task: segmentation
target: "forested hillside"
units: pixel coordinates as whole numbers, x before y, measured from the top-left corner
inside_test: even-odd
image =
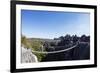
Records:
[[[34,38],[28,38],[24,36],[22,36],[21,40],[22,46],[28,49],[30,49],[33,51],[33,55],[34,53],[37,57],[39,62],[50,61],[57,61],[72,60],[80,60],[89,59],[90,57],[90,36],[83,35],[80,37],[76,35],[73,35],[71,36],[67,34],[68,35],[57,37],[59,38],[50,39]],[[76,45],[76,44],[78,45],[70,50],[66,51],[65,51],[58,53],[50,53],[48,52],[53,52],[57,51],[64,50],[73,46]]]

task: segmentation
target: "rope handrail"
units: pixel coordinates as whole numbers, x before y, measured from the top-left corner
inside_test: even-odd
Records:
[[[77,42],[77,44],[73,46],[66,49],[57,51],[49,52],[38,51],[33,51],[32,49],[33,54],[35,52],[35,53],[39,53],[48,54],[59,53],[70,50],[74,48],[79,44]]]

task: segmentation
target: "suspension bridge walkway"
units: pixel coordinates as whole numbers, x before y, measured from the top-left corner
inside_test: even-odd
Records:
[[[77,42],[76,44],[71,47],[61,50],[55,51],[45,52],[47,51],[34,51],[32,50],[33,53],[38,53],[47,54],[51,54],[64,52],[72,49],[76,47],[80,42]]]

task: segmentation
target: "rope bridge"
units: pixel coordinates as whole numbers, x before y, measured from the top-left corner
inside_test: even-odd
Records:
[[[70,50],[74,48],[78,45],[78,41],[77,44],[71,47],[67,48],[63,50],[55,51],[50,52],[40,51],[34,51],[32,50],[33,53],[37,53],[50,54],[59,53],[64,52]]]

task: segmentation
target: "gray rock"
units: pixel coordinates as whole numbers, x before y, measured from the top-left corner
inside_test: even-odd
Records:
[[[21,47],[21,63],[31,63],[38,62],[38,60],[36,56],[36,55],[33,54],[31,50],[32,49],[26,49],[28,48]]]

